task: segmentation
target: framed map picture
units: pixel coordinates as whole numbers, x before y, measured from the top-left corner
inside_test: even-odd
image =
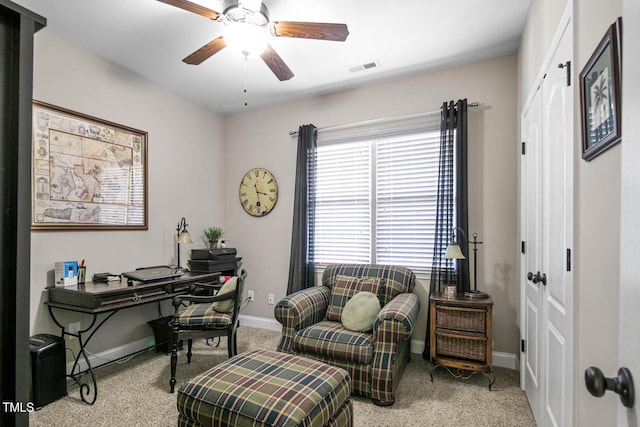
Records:
[[[33,107],[32,175],[32,230],[63,230],[148,229],[147,216],[147,133],[134,129],[40,102],[34,100]]]

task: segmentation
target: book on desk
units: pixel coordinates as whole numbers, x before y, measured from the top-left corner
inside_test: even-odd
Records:
[[[120,275],[118,275],[110,273],[95,273],[92,278],[93,283],[94,282],[103,282],[103,283],[122,280]]]

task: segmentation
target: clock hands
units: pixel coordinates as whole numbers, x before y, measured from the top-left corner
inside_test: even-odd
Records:
[[[261,192],[257,189],[257,184],[254,183],[254,187],[257,194],[268,195],[267,193]]]
[[[260,194],[264,195],[268,195],[267,193],[261,192],[258,190],[257,185],[258,184],[254,183],[254,186],[257,196],[256,206],[259,210],[261,207],[262,206],[259,198]],[[263,210],[262,215],[266,215],[267,212]]]

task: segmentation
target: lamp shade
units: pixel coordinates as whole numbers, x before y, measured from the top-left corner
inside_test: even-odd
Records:
[[[193,242],[188,231],[183,231],[177,235],[177,243],[180,244],[192,244]]]
[[[465,257],[462,253],[460,246],[454,243],[450,243],[452,244],[449,244],[446,250],[444,257],[446,259],[465,259]]]

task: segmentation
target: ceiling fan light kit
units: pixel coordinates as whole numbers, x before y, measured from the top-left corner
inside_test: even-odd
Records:
[[[259,55],[268,67],[280,81],[288,80],[293,77],[293,73],[278,54],[268,42],[268,36],[300,38],[334,41],[345,41],[349,33],[346,24],[279,21],[270,22],[267,6],[260,0],[225,0],[222,14],[187,0],[157,0],[163,3],[194,13],[225,24],[225,35],[218,37],[183,59],[186,64],[197,65],[203,62],[227,46],[234,47],[245,57]]]
[[[262,5],[262,0],[240,0],[235,2],[236,3],[237,3],[239,7],[252,11],[259,11]]]
[[[263,28],[242,22],[226,22],[225,38],[227,46],[240,53],[246,58],[256,56],[262,54],[266,49],[268,44],[266,31]]]

